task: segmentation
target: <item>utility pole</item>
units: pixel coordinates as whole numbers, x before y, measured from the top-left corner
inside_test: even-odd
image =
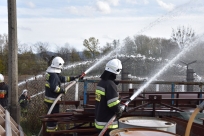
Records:
[[[8,8],[8,46],[9,50],[8,53],[9,53],[8,57],[9,63],[8,67],[8,71],[9,95],[9,109],[11,117],[19,124],[20,121],[18,101],[18,68],[18,60],[17,53],[18,55],[17,36],[17,31],[16,6],[16,0],[7,0]]]

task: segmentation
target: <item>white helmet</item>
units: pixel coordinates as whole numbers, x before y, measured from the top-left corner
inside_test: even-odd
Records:
[[[113,59],[109,61],[106,65],[105,70],[113,73],[117,75],[121,72],[122,69],[122,65],[120,60],[118,59]]]
[[[0,83],[4,82],[4,77],[1,73],[0,76]]]
[[[60,57],[56,57],[52,60],[51,67],[55,68],[62,69],[64,64],[64,60]]]
[[[29,91],[26,89],[24,89],[22,93],[23,94]]]
[[[48,67],[46,71],[50,73],[61,73],[62,67],[63,69],[64,60],[60,57],[55,57],[52,61],[51,66]]]

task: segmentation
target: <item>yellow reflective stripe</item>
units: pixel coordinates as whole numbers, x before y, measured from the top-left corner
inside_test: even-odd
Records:
[[[56,90],[55,88],[54,92],[59,93],[60,91],[60,87],[58,86],[56,86]]]
[[[70,80],[70,77],[68,75],[67,77],[67,82],[71,81]]]
[[[95,93],[95,99],[96,101],[100,101],[101,99],[101,95],[97,93]]]
[[[55,130],[46,129],[47,132],[55,132],[57,130],[53,129]]]
[[[108,107],[112,107],[120,103],[120,101],[118,100],[116,101],[109,104],[108,103]]]
[[[45,98],[44,101],[49,103],[53,103],[54,101],[55,100],[50,100]]]
[[[105,92],[97,89],[95,93],[96,94],[104,95],[105,97]]]
[[[102,129],[106,126],[99,125],[96,123],[95,122],[95,127],[98,129]],[[113,129],[118,128],[118,125],[114,124],[116,125],[109,125],[109,127],[107,128]]]
[[[46,87],[50,88],[50,85],[49,84],[45,84]]]
[[[106,126],[103,126],[97,125],[95,122],[95,127],[98,129],[102,129]]]
[[[22,103],[24,100],[22,98],[19,103]]]
[[[48,80],[49,80],[50,74],[46,73],[45,75],[45,79]]]

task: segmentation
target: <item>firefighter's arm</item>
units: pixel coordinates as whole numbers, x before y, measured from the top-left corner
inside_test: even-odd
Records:
[[[30,96],[27,96],[27,101],[30,102],[31,100]]]
[[[107,87],[107,91],[105,93],[107,94],[105,94],[107,101],[107,105],[112,111],[116,113],[119,112],[120,108],[120,102],[118,93],[116,92],[117,88],[116,89],[115,85],[111,85],[111,84]]]
[[[61,82],[63,83],[72,81],[76,79],[83,79],[83,76],[81,75],[77,75],[79,76],[59,76]]]
[[[51,91],[55,93],[63,93],[64,91],[59,85],[58,81],[59,83],[59,81],[58,77],[52,76],[51,75],[49,82],[49,86]]]
[[[26,99],[20,99],[19,103],[21,103],[19,104],[25,103]]]

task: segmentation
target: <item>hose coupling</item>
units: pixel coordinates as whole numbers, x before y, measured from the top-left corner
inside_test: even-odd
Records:
[[[202,103],[197,106],[200,110],[203,110],[204,108],[204,100]]]

